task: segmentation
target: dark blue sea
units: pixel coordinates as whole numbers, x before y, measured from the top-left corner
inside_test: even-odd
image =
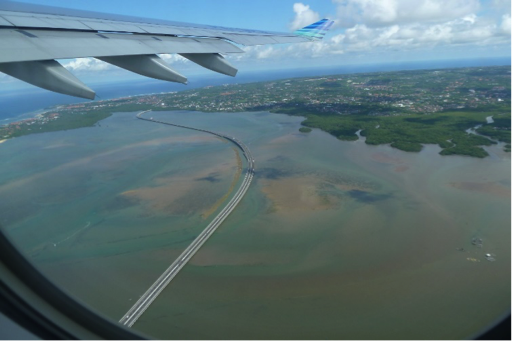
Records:
[[[150,79],[135,81],[116,83],[89,84],[97,93],[97,100],[109,99],[128,96],[186,90],[214,85],[257,82],[295,77],[301,77],[368,72],[429,69],[478,66],[505,65],[510,65],[510,58],[494,58],[488,59],[453,60],[438,61],[357,65],[349,65],[334,67],[325,67],[302,69],[293,69],[251,72],[239,71],[238,75],[234,78],[213,73],[207,76],[190,76],[188,85],[173,83]],[[12,121],[24,116],[31,116],[38,111],[55,105],[77,103],[87,101],[82,99],[55,93],[34,87],[33,89],[0,92],[0,124]]]

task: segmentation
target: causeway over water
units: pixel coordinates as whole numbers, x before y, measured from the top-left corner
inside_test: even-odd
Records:
[[[233,197],[224,208],[196,238],[163,273],[150,287],[128,311],[120,320],[119,322],[130,328],[187,263],[236,207],[242,199],[247,191],[252,181],[254,173],[254,160],[250,151],[244,143],[233,137],[207,130],[155,120],[142,117],[143,114],[152,110],[137,113],[137,118],[141,120],[193,130],[199,131],[211,134],[227,140],[231,142],[241,149],[248,163],[247,171],[240,187]]]

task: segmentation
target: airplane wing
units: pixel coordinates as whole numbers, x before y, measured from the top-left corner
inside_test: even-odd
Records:
[[[90,99],[95,99],[95,93],[55,60],[84,57],[93,57],[144,76],[186,84],[187,78],[171,69],[157,54],[177,53],[193,62],[211,70],[232,76],[236,76],[237,70],[224,59],[223,54],[244,52],[239,46],[306,42],[321,39],[333,22],[325,19],[292,33],[283,33],[220,27],[91,12],[5,1],[0,1],[0,71],[41,88],[69,95]]]

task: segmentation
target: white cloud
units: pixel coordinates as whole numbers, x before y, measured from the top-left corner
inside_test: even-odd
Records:
[[[345,47],[346,51],[367,51],[381,49],[401,49],[405,51],[412,49],[425,48],[429,48],[435,46],[468,44],[489,45],[505,43],[510,42],[510,39],[504,38],[500,33],[497,25],[490,21],[482,20],[474,15],[470,15],[459,19],[453,20],[437,24],[423,24],[419,23],[372,28],[362,24],[345,30],[344,34],[338,35],[332,38],[332,41]]]
[[[284,56],[283,49],[276,46],[268,45],[260,45],[258,46],[248,46],[244,48],[245,53],[227,54],[226,57],[229,61],[239,62],[241,61],[252,60],[256,61],[272,59],[276,59]]]
[[[421,51],[440,51],[463,47],[472,52],[473,48],[487,46],[489,50],[510,44],[510,15],[504,15],[497,22],[494,16],[480,16],[470,11],[480,8],[478,2],[470,0],[463,3],[457,0],[445,3],[435,0],[418,0],[415,7],[401,0],[350,0],[351,5],[364,5],[366,9],[372,7],[379,10],[370,17],[368,13],[360,12],[359,22],[337,34],[321,41],[300,44],[264,46],[252,46],[243,48],[247,53],[228,57],[233,62],[269,63],[285,60],[291,64],[316,58],[323,59],[323,63],[331,63],[340,55],[346,55],[345,60],[353,60],[354,56],[365,57],[369,56],[386,58],[387,52],[398,53],[405,56],[409,53],[421,54]],[[297,2],[294,7],[295,14],[300,13],[299,8],[315,13],[310,7]],[[458,6],[456,13],[444,13],[444,10],[453,9]],[[350,5],[348,1],[332,0],[338,3],[343,2],[343,6]],[[407,19],[407,14],[413,18],[422,16],[421,20]],[[370,23],[364,23],[367,18]],[[378,22],[381,25],[372,25]]]
[[[478,0],[370,0],[333,0],[338,6],[338,25],[344,27],[353,27],[356,23],[363,24],[369,27],[380,27],[395,24],[426,22],[436,22],[456,19],[477,12],[480,6]]]
[[[179,64],[188,63],[189,61],[189,60],[177,54],[162,54],[158,55],[167,63],[170,64],[174,64],[178,63]]]
[[[510,14],[507,14],[502,16],[502,21],[500,27],[501,31],[506,34],[511,35],[511,18]]]
[[[295,17],[290,25],[291,30],[296,30],[304,27],[320,20],[320,15],[312,10],[311,10],[309,5],[305,5],[302,3],[294,3],[293,8],[294,13],[295,11]]]
[[[336,36],[331,39],[320,41],[314,41],[300,44],[260,46],[249,46],[244,48],[245,53],[241,54],[233,54],[227,55],[228,60],[234,63],[241,63],[245,62],[256,63],[268,63],[274,61],[282,63],[285,59],[288,63],[295,64],[301,61],[340,55],[344,53],[343,46],[338,42]]]
[[[74,72],[89,71],[101,71],[117,69],[113,65],[94,58],[78,58],[71,60],[62,62],[63,66],[69,70]],[[162,54],[158,56],[160,56],[163,60],[169,64],[181,64],[189,62],[188,60],[184,58],[177,54]]]
[[[503,12],[510,13],[511,9],[511,1],[509,0],[492,0],[491,5],[490,3],[491,8],[493,8],[499,11]]]
[[[64,63],[63,64],[64,67],[71,71],[79,72],[84,71],[102,71],[106,70],[113,69],[112,65],[94,58],[78,58]]]

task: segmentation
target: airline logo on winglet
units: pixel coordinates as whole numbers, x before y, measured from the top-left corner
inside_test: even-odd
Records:
[[[323,19],[319,21],[300,29],[295,31],[294,34],[304,36],[313,40],[321,40],[332,25],[335,22],[327,19]]]

